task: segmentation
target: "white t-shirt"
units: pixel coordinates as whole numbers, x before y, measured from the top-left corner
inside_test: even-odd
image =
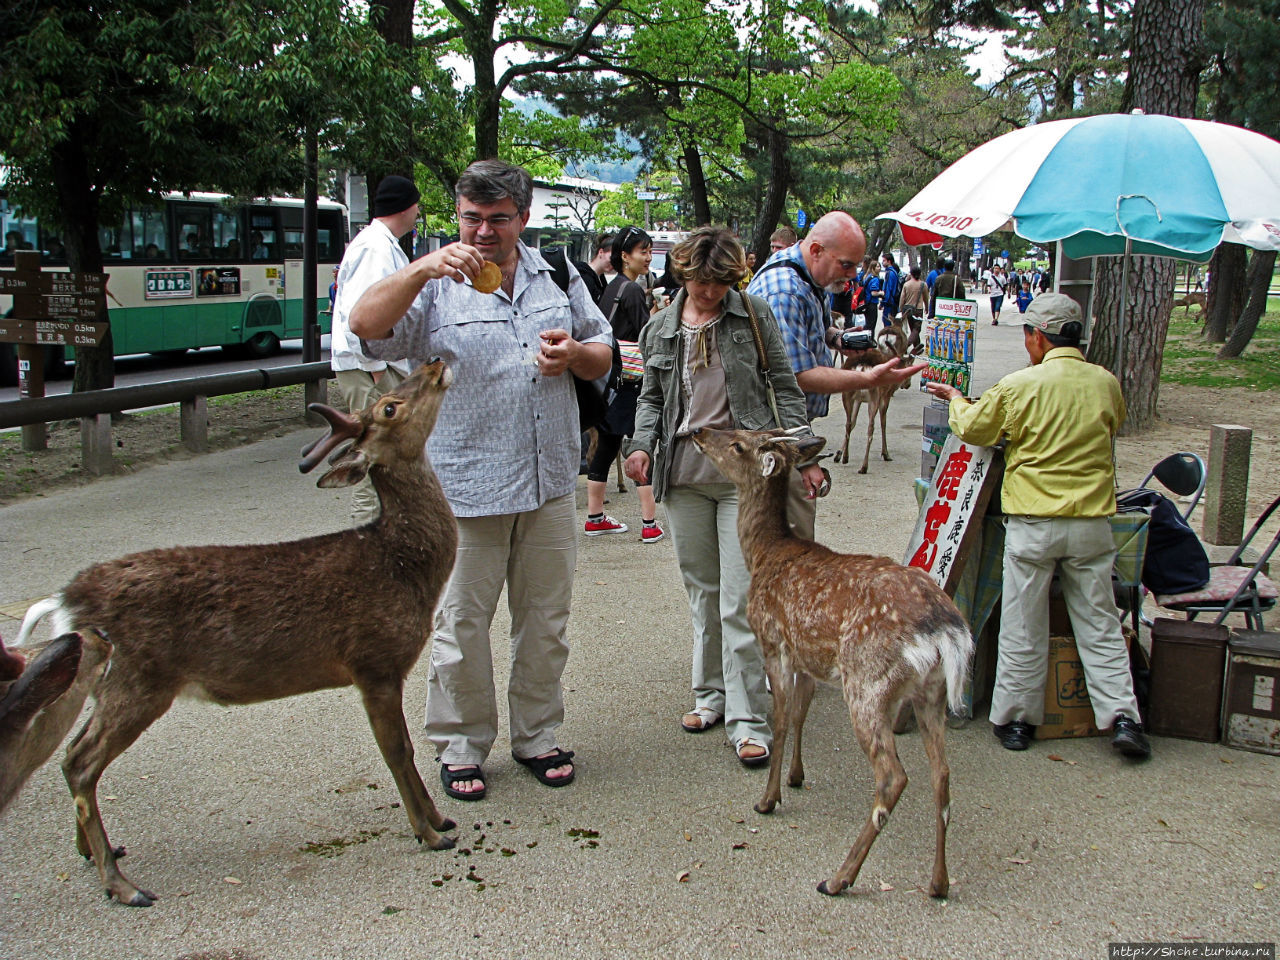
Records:
[[[333,370],[353,370],[378,371],[390,366],[407,376],[410,364],[405,360],[389,361],[368,358],[361,350],[360,341],[349,329],[349,316],[355,305],[366,290],[376,282],[408,265],[409,260],[389,228],[382,221],[375,219],[358,233],[346,249],[339,268],[337,295],[333,311],[331,337],[331,366]]]

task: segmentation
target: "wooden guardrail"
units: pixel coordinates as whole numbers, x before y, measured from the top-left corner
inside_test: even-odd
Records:
[[[211,397],[304,384],[304,404],[325,401],[327,382],[332,376],[329,361],[324,361],[264,369],[259,369],[126,387],[0,402],[0,430],[69,419],[81,420],[82,467],[94,476],[110,472],[112,452],[111,414],[174,402],[180,404],[181,439],[184,446],[197,453],[207,449],[207,399]]]

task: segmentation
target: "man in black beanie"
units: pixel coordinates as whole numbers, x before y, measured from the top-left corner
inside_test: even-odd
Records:
[[[409,373],[407,361],[374,360],[362,352],[359,339],[350,333],[349,312],[368,287],[410,263],[399,243],[399,239],[414,229],[418,219],[419,191],[411,180],[399,175],[389,175],[378,184],[373,203],[374,219],[352,241],[345,251],[338,273],[331,332],[331,364],[344,403],[350,413],[365,409],[377,398],[397,386]],[[355,487],[352,496],[352,520],[357,525],[373,521],[379,513],[378,497],[367,478]]]

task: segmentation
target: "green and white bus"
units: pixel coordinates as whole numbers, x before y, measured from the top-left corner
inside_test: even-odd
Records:
[[[303,336],[303,200],[278,196],[246,203],[218,193],[167,193],[161,206],[127,209],[119,225],[100,229],[105,271],[108,275],[107,301],[115,354],[176,354],[212,345],[256,357],[274,354],[282,341]],[[0,222],[5,238],[0,267],[11,267],[15,249],[40,249],[44,269],[66,269],[65,253],[60,239],[6,204],[0,202]],[[328,310],[327,294],[335,267],[341,260],[347,237],[346,209],[336,202],[320,198],[317,211],[317,310]],[[0,344],[0,383],[11,386],[16,375],[14,344]],[[53,374],[64,358],[57,347],[50,348],[45,370]],[[12,308],[11,297],[0,297],[0,315]],[[320,317],[322,333],[327,333],[328,313]]]

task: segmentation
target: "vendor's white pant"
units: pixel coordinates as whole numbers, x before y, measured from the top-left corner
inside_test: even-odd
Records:
[[[989,719],[997,725],[1017,720],[1033,724],[1043,723],[1048,652],[1050,583],[1057,566],[1098,729],[1109,730],[1118,712],[1140,720],[1120,618],[1114,599],[1111,577],[1115,549],[1108,518],[1054,518],[1009,516],[1006,520],[1001,623],[997,669]]]
[[[458,520],[459,540],[456,562],[439,607],[430,657],[425,730],[442,762],[451,765],[482,764],[487,757],[497,736],[498,717],[489,630],[503,586],[507,585],[511,630],[508,700],[511,748],[519,757],[533,757],[557,748],[556,732],[564,718],[561,678],[569,651],[565,637],[575,568],[577,524],[574,494],[568,494],[530,512]]]

